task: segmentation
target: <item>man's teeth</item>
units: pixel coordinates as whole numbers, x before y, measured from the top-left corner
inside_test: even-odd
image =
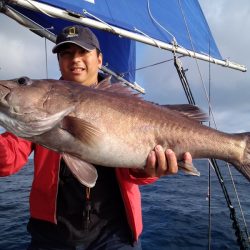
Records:
[[[72,71],[76,72],[80,72],[84,70],[84,68],[73,68]]]

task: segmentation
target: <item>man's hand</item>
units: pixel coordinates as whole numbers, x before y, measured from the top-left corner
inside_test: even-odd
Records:
[[[162,147],[163,146],[157,145],[149,154],[147,158],[146,166],[144,170],[141,170],[133,171],[134,175],[138,177],[159,177],[172,174],[176,174],[178,172],[178,168],[177,159],[175,154],[171,149],[167,149],[164,153],[164,151]],[[183,156],[183,161],[192,164],[192,157],[190,153],[186,152]]]

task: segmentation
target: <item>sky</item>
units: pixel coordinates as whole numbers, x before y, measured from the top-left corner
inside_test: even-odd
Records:
[[[242,132],[250,130],[250,103],[249,99],[250,91],[250,75],[249,71],[245,73],[216,65],[211,65],[211,72],[209,75],[209,64],[198,60],[198,69],[195,60],[184,58],[182,62],[184,67],[188,69],[186,74],[197,104],[206,112],[208,111],[208,105],[205,94],[204,87],[208,88],[209,81],[211,85],[211,104],[216,123],[218,129],[227,132]],[[34,34],[5,15],[0,13],[0,79],[10,79],[22,76],[28,76],[31,78],[46,78],[48,72],[48,78],[58,79],[60,76],[56,56],[51,53],[52,43]],[[232,0],[199,0],[200,4],[205,15],[215,40],[223,58],[227,58],[232,61],[243,64],[250,70],[250,0],[244,0],[234,1]],[[137,71],[136,82],[146,89],[145,99],[162,104],[170,104],[187,103],[185,95],[172,62],[169,62],[144,70]],[[139,44],[137,47],[137,67],[148,65],[165,60],[171,59],[172,55],[169,52]],[[46,74],[46,54],[48,59],[48,71]]]

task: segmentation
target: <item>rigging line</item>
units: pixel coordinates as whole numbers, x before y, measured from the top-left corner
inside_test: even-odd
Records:
[[[231,218],[233,221],[233,227],[235,230],[238,242],[242,249],[246,249],[247,248],[246,243],[239,226],[236,216],[235,210],[231,202],[225,185],[221,174],[217,163],[215,159],[211,159],[212,165],[213,165],[220,183],[225,197],[227,201],[228,206],[230,210]],[[188,27],[184,13],[181,5],[180,0],[178,2],[181,10],[186,27],[189,37],[193,50],[194,52],[194,48],[192,40]],[[195,57],[197,66],[201,78],[206,95],[208,97],[204,83],[200,70],[197,60]],[[212,115],[213,116],[213,113],[211,108],[211,104],[208,98],[207,97],[210,110],[210,112]],[[213,118],[214,123],[216,127],[216,124],[214,118],[214,116]]]
[[[172,37],[173,41],[176,42],[176,39],[174,35],[159,23],[153,16],[151,12],[150,5],[150,0],[148,0],[147,3],[148,12],[151,19],[159,26]]]
[[[211,111],[211,114],[212,118],[215,128],[217,128],[217,127],[214,116],[212,107],[210,101],[209,103],[209,98],[204,82],[200,69],[197,58],[195,57],[194,57],[198,71],[202,84],[203,88],[208,104]],[[189,39],[192,47],[192,50],[195,51],[193,42],[191,36],[186,20],[183,10],[181,5],[180,0],[178,0],[178,1],[181,11],[185,24],[188,34]]]
[[[230,169],[229,164],[227,164],[231,179],[232,182],[234,187],[235,192],[237,199],[238,204],[240,208],[241,214],[242,217],[244,222],[247,238],[249,238],[249,234],[248,231],[244,214],[242,208],[240,200],[238,197],[238,195],[237,191],[233,177],[233,176]],[[210,93],[210,89],[209,90],[208,102],[209,104],[209,118],[212,113],[212,115],[215,127],[217,130],[217,126],[216,123],[214,119],[211,103]],[[188,32],[191,44],[192,44],[193,49],[194,51],[193,43],[191,37],[186,21],[184,14],[183,15],[183,19],[184,17],[185,22]],[[204,84],[204,83],[199,67],[197,60],[198,59],[196,59],[198,70],[199,68],[199,74],[200,74],[203,85],[203,87],[206,93],[206,88]],[[209,88],[210,88],[211,80],[211,64],[209,60]],[[181,8],[181,5],[179,1],[180,6]],[[210,50],[210,46],[209,47],[209,52]],[[183,9],[182,12],[183,13]],[[210,44],[210,40],[209,43]],[[210,57],[210,54],[209,55]]]
[[[212,221],[211,203],[211,193],[212,195],[211,188],[211,167],[214,166],[209,163],[208,166],[209,170],[208,173],[208,193],[209,201],[208,199],[209,205],[208,209],[209,213],[208,218],[209,222],[208,235],[208,249],[210,250],[211,248],[211,243],[212,235],[211,237]],[[211,62],[209,61],[209,96],[209,103],[211,103]],[[209,127],[211,127],[210,116],[211,118],[211,109],[209,105]],[[209,40],[209,58],[210,56],[210,38]]]
[[[83,12],[84,14],[89,16],[106,25],[111,29],[109,30],[112,30],[114,34],[117,34],[118,36],[122,36],[118,33],[117,33],[113,27],[101,19],[87,11],[86,9],[83,9]]]
[[[165,63],[175,60],[172,58],[158,62],[148,65],[144,66],[129,70],[130,71],[123,72],[119,74],[121,74],[126,75],[127,74],[141,70],[152,67]],[[177,58],[185,57],[184,55],[180,56]]]
[[[159,23],[156,19],[152,14],[149,2],[149,0],[147,0],[147,4],[148,10],[149,15],[153,22],[161,28],[168,34],[173,38],[173,46],[181,48],[185,50],[190,57],[196,57],[195,55],[193,56],[191,54],[189,51],[189,50],[182,46],[178,44],[176,39],[174,35]]]
[[[45,63],[46,77],[48,80],[48,63],[47,48],[47,39],[45,36]]]
[[[230,176],[234,189],[237,199],[238,204],[240,209],[241,215],[244,223],[245,231],[247,238],[249,238],[249,234],[246,222],[244,213],[242,209],[241,203],[238,195],[237,188],[236,188],[232,173],[228,163],[227,164],[227,165]],[[211,63],[209,60],[209,103],[211,104],[211,99],[210,95],[211,89]],[[210,104],[209,107],[209,117],[210,117],[212,110],[211,111],[211,106]],[[217,126],[215,122],[214,121],[215,127],[217,130]],[[210,50],[210,46],[209,47],[209,52]],[[209,43],[210,44],[210,40]],[[210,121],[208,122],[210,123]],[[210,124],[208,125],[210,126]],[[210,57],[210,54],[209,55]]]
[[[158,42],[153,38],[142,31],[138,29],[135,27],[134,26],[134,31],[135,31],[141,34],[150,39],[154,42],[157,47],[161,49],[161,48]]]
[[[231,203],[230,199],[223,181],[223,179],[218,167],[217,162],[213,159],[211,159],[210,162],[212,165],[216,173],[220,183],[226,200],[231,213],[231,217],[234,222],[233,224],[235,229],[237,233],[237,237],[240,238],[240,243],[243,244],[243,243],[237,220],[235,216],[235,211]],[[184,89],[187,97],[190,104],[195,104],[194,100],[193,99],[191,95],[190,97],[191,90],[188,84],[185,74],[183,74],[184,70],[183,71],[182,65],[175,62],[175,65]]]
[[[211,189],[211,167],[212,165],[208,162],[208,191],[207,195],[208,201],[208,249],[210,250],[211,248],[211,238],[212,240],[211,234],[212,222],[211,205],[211,192],[212,194]]]
[[[233,206],[231,202],[230,197],[225,186],[223,178],[216,161],[215,159],[210,159],[209,162],[215,167],[214,169],[218,178],[220,184],[224,194],[228,207],[230,211],[230,218],[233,222],[232,226],[235,231],[235,235],[237,238],[237,242],[240,246],[240,248],[241,250],[245,250],[249,249],[249,237],[247,241],[245,239],[240,228],[236,214],[235,208]]]
[[[132,71],[137,71],[152,67],[162,64],[168,62],[173,61],[173,58],[165,60],[159,62],[144,66],[140,67],[137,68]],[[125,73],[130,73],[128,72],[127,72]]]
[[[45,11],[40,8],[35,4],[28,0],[26,0],[28,3],[41,12],[46,15],[53,18],[55,17],[49,14]]]
[[[248,240],[250,240],[250,237],[247,224],[245,218],[245,217],[241,204],[238,194],[237,188],[236,188],[234,179],[232,173],[232,172],[228,163],[225,165],[227,165],[230,175],[232,183],[234,190],[238,203],[242,218],[244,225],[245,234],[246,234]]]
[[[195,105],[195,101],[191,90],[186,77],[185,71],[182,66],[181,62],[176,56],[174,52],[174,66],[175,66],[181,82],[185,93],[188,100],[189,104]]]

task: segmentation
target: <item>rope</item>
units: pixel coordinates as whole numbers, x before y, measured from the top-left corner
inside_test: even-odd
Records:
[[[135,27],[134,26],[134,31],[135,31],[145,36],[153,41],[158,48],[161,48],[157,41],[153,38],[148,35],[142,31],[138,29]]]
[[[212,222],[211,197],[211,186],[212,188],[211,181],[211,167],[213,167],[214,166],[210,164],[210,162],[209,161],[208,168],[208,203],[208,250],[212,249],[211,248],[212,232],[211,233],[212,226]],[[211,64],[209,61],[209,103],[211,103],[211,83]],[[211,113],[211,109],[209,105],[209,127],[211,126],[210,121]],[[210,45],[209,47],[209,55],[210,53]]]
[[[37,5],[33,3],[29,0],[26,0],[27,2],[39,11],[48,16],[52,18],[56,18],[55,17],[51,15],[37,6]]]
[[[181,61],[178,59],[177,58],[175,54],[174,56],[174,64],[176,68],[178,74],[183,87],[185,93],[188,100],[189,104],[195,105],[195,101],[191,90],[186,77],[185,71],[182,66]]]
[[[46,77],[48,80],[48,63],[47,48],[47,40],[45,37],[45,63]]]
[[[208,167],[208,192],[207,196],[208,200],[208,250],[212,249],[211,248],[211,238],[212,240],[211,233],[212,224],[211,207],[211,165],[209,162]]]
[[[177,42],[176,41],[176,39],[174,35],[159,23],[153,16],[151,12],[150,6],[149,2],[151,1],[148,0],[147,3],[148,12],[150,17],[153,21],[154,22],[166,32],[172,37],[173,41]]]
[[[94,15],[90,13],[85,9],[83,9],[84,16],[85,15],[87,15],[100,22],[104,24],[109,28],[110,28],[110,31],[111,29],[113,33],[118,35],[119,37],[120,35],[120,34],[116,32],[116,30],[110,25],[101,19]]]
[[[132,72],[137,72],[137,71],[149,68],[160,65],[161,64],[169,62],[175,60],[172,58],[158,62],[148,65],[140,67],[133,69],[132,69],[129,71],[123,72],[118,74],[120,75],[124,75],[128,74]],[[183,57],[185,56],[181,56],[178,58]]]
[[[206,86],[205,86],[201,72],[198,61],[196,57],[194,57],[195,59],[196,65],[198,70],[199,76],[201,80],[202,84],[206,99],[207,99],[207,103],[208,103],[211,114],[215,128],[217,128],[217,127],[214,116],[212,107],[210,102],[208,92],[207,94]],[[188,35],[191,45],[193,51],[195,51],[194,45],[192,39],[187,23],[183,10],[181,5],[180,0],[178,0],[181,11],[183,18],[187,31]]]
[[[237,219],[236,214],[235,208],[233,206],[231,202],[230,197],[225,186],[223,178],[216,161],[215,159],[210,159],[210,164],[212,164],[216,173],[217,176],[225,197],[228,207],[230,211],[230,219],[233,221],[232,226],[235,231],[235,235],[237,239],[237,242],[240,247],[241,250],[245,250],[249,249],[249,241],[246,241],[242,231],[240,230],[240,226]]]
[[[236,217],[236,213],[234,208],[232,204],[225,185],[220,171],[217,163],[215,159],[209,159],[210,163],[213,167],[215,171],[222,189],[228,206],[230,211],[230,217],[233,221],[233,227],[235,230],[235,234],[237,238],[237,242],[240,246],[240,249],[247,249],[247,243],[243,236],[242,232],[241,232],[239,224]],[[208,101],[210,114],[212,115],[215,126],[216,127],[215,119],[214,118],[210,101],[210,96],[208,96],[204,83],[199,66],[197,60],[197,58],[195,58],[196,63],[203,85],[204,90]],[[190,41],[193,51],[195,51],[194,48],[193,43],[190,32],[189,31],[185,16],[181,5],[180,0],[178,0],[178,1],[182,14],[186,27]],[[211,227],[210,223],[208,227]],[[209,248],[210,246],[210,241],[209,243]],[[208,215],[211,216],[211,215],[212,214]],[[208,229],[211,230],[211,228]],[[209,188],[210,190],[210,185]]]
[[[183,47],[178,44],[176,39],[174,35],[159,23],[154,16],[153,16],[151,11],[149,1],[151,0],[147,0],[147,6],[149,15],[153,22],[169,35],[172,37],[173,41],[172,40],[173,46],[181,48],[185,50],[186,50],[187,54],[189,54],[191,56],[190,52],[184,47]]]
[[[231,177],[232,183],[236,197],[236,198],[238,202],[239,207],[241,214],[244,225],[244,230],[247,238],[250,239],[249,231],[248,230],[247,225],[244,214],[241,204],[238,194],[238,192],[236,188],[235,183],[233,179],[233,176],[229,165],[228,163],[226,164],[227,166]]]
[[[136,68],[135,70],[134,68],[134,71],[138,71],[141,70],[155,66],[157,66],[164,63],[169,62],[175,60],[172,58],[170,59],[164,60],[159,62],[144,66]],[[127,73],[129,73],[128,71]]]

